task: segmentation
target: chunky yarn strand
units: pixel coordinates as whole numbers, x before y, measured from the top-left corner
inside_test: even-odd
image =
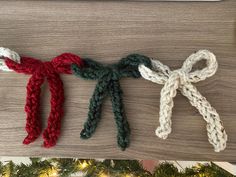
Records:
[[[92,97],[90,100],[88,118],[84,125],[84,129],[82,130],[80,134],[82,139],[86,139],[90,138],[95,131],[98,123],[100,121],[101,117],[102,103],[107,93],[106,94],[108,87],[106,82],[102,80],[99,80],[97,84]]]
[[[113,111],[115,118],[116,124],[118,128],[117,142],[118,144],[121,148],[123,151],[129,144],[129,138],[130,130],[128,122],[125,114],[124,107],[122,99],[122,91],[119,82],[116,80],[109,85],[109,90],[111,98]]]
[[[32,75],[32,76],[29,80],[27,87],[27,95],[25,109],[26,114],[27,112],[26,125],[25,130],[26,130],[28,134],[26,138],[24,139],[23,143],[25,144],[29,144],[35,140],[40,136],[41,130],[40,110],[40,101],[41,88],[40,88],[44,81],[44,79],[43,75],[39,73],[39,74]]]
[[[6,57],[4,61],[9,69],[13,70],[19,73],[29,74],[32,75],[28,82],[27,89],[27,96],[26,100],[25,111],[27,114],[26,126],[25,128],[28,134],[22,143],[26,144],[30,144],[40,135],[41,131],[41,124],[39,108],[40,106],[40,99],[41,85],[47,80],[51,94],[51,101],[50,99],[51,109],[50,114],[48,120],[47,128],[43,132],[44,143],[44,147],[48,148],[54,146],[60,134],[61,125],[61,121],[63,114],[64,92],[63,87],[63,83],[61,79],[59,74],[63,73],[67,74],[71,74],[70,63],[76,63],[79,67],[83,66],[83,61],[77,56],[69,53],[65,53],[55,58],[50,62],[43,62],[39,60],[32,58],[25,57],[21,57],[20,62],[18,63],[9,58]]]
[[[84,59],[85,65],[82,69],[75,64],[72,65],[72,70],[75,75],[82,78],[86,79],[95,80],[99,80],[95,88],[92,98],[90,99],[90,103],[87,121],[84,123],[84,128],[81,132],[81,138],[85,139],[90,138],[95,131],[99,121],[100,121],[101,117],[102,104],[104,99],[107,95],[110,95],[113,109],[114,117],[118,131],[117,136],[117,143],[120,148],[124,150],[129,146],[129,142],[130,130],[128,122],[126,118],[123,104],[122,99],[122,90],[119,83],[119,80],[124,77],[130,77],[137,78],[141,77],[141,76],[138,70],[138,65],[143,64],[148,67],[151,67],[151,60],[147,57],[141,55],[133,54],[121,59],[119,63],[110,65],[103,65],[97,62],[90,59]]]
[[[191,105],[195,107],[203,117],[207,124],[206,126],[209,143],[213,145],[216,152],[222,151],[226,148],[227,136],[219,115],[206,99],[206,98],[202,96],[195,86],[191,84],[198,82],[214,75],[217,70],[218,66],[216,59],[214,54],[206,50],[201,50],[189,56],[184,63],[181,69],[171,71],[168,66],[163,65],[162,63],[156,60],[152,60],[152,70],[142,64],[139,66],[139,70],[143,78],[159,84],[165,84],[161,91],[159,120],[160,126],[156,130],[156,135],[161,138],[166,139],[171,132],[171,121],[172,111],[174,104],[173,99],[176,95],[177,89],[190,101]],[[193,66],[201,60],[206,60],[206,67],[200,70],[191,71]]]
[[[64,97],[64,92],[62,80],[60,78],[59,74],[53,73],[55,74],[52,73],[50,77],[47,77],[47,80],[49,84],[49,87],[51,94],[50,104],[54,106],[51,107],[50,115],[49,115],[47,128],[44,130],[43,135],[44,143],[44,147],[50,147],[55,145],[58,138],[60,134],[61,126],[61,120],[64,113],[63,109]]]

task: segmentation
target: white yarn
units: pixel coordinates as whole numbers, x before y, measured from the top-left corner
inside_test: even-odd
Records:
[[[171,132],[171,121],[172,109],[174,105],[173,99],[176,95],[177,89],[179,89],[182,94],[188,98],[192,106],[196,107],[199,112],[207,123],[206,127],[209,141],[213,146],[215,151],[218,152],[226,148],[227,135],[225,131],[222,123],[220,119],[219,115],[206,99],[206,98],[202,96],[195,86],[191,84],[191,82],[195,83],[205,79],[215,74],[217,70],[218,66],[215,55],[207,50],[201,50],[191,55],[187,58],[183,64],[182,68],[172,71],[171,71],[169,67],[163,64],[157,60],[152,60],[152,64],[153,70],[150,69],[143,65],[143,64],[139,66],[139,70],[143,78],[159,84],[165,84],[161,91],[159,120],[160,126],[156,130],[156,135],[162,139],[166,139]],[[194,64],[203,59],[206,60],[206,67],[200,70],[191,71]]]
[[[5,63],[5,58],[8,58],[18,63],[20,63],[20,58],[19,54],[14,51],[11,50],[7,48],[1,47],[0,48],[0,70],[5,71],[11,71],[13,70],[9,69]]]

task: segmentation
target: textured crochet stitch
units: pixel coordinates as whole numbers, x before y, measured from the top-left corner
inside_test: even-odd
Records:
[[[197,109],[207,123],[206,127],[209,141],[213,146],[216,152],[223,150],[226,148],[227,135],[220,119],[219,115],[206,99],[206,98],[202,96],[195,86],[190,83],[195,83],[205,79],[214,75],[218,68],[218,64],[216,58],[214,54],[206,50],[201,50],[193,54],[188,57],[183,64],[182,68],[172,71],[171,71],[169,67],[163,64],[157,60],[152,60],[152,64],[153,70],[150,69],[142,64],[139,66],[139,70],[143,78],[159,84],[165,84],[161,91],[159,120],[160,126],[156,130],[156,135],[161,138],[166,139],[171,132],[171,123],[172,109],[174,105],[173,99],[176,95],[177,88],[185,97],[187,97],[191,104],[193,106]],[[192,71],[192,66],[202,60],[206,60],[206,67],[200,70]]]
[[[151,67],[151,62],[149,58],[142,55],[133,54],[121,59],[117,64],[107,65],[103,65],[97,62],[90,59],[84,59],[85,65],[83,68],[78,67],[76,63],[72,65],[72,69],[75,75],[82,78],[86,79],[95,80],[99,80],[95,88],[92,98],[90,99],[90,103],[87,121],[85,122],[84,127],[80,134],[82,139],[90,138],[95,131],[97,125],[101,118],[102,105],[104,98],[108,95],[110,95],[112,104],[113,111],[118,131],[117,138],[117,142],[119,147],[123,150],[128,147],[129,144],[130,128],[128,123],[126,117],[122,100],[122,90],[119,81],[121,78],[128,77],[138,78],[141,77],[137,67],[141,64],[148,67]]]
[[[44,143],[44,147],[48,148],[54,146],[60,134],[61,121],[63,114],[64,92],[63,87],[63,83],[60,77],[61,73],[67,74],[71,74],[71,64],[76,63],[80,68],[83,64],[83,61],[77,56],[73,54],[67,53],[58,56],[51,61],[42,62],[42,61],[33,58],[25,57],[20,57],[20,63],[14,62],[16,61],[11,58],[6,57],[4,61],[8,68],[17,72],[32,75],[29,80],[27,87],[27,96],[26,100],[25,111],[27,114],[27,120],[25,128],[28,134],[22,143],[27,144],[32,142],[38,138],[42,130],[39,109],[40,105],[40,101],[41,85],[47,80],[51,94],[51,99],[50,101],[51,105],[51,109],[50,114],[48,120],[47,128],[43,132]]]

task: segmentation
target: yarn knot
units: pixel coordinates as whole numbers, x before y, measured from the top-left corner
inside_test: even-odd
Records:
[[[43,62],[40,70],[43,70],[40,72],[44,71],[42,72],[46,75],[44,76],[47,76],[53,73],[58,73],[54,67],[52,62],[50,61],[45,61],[47,62]]]
[[[170,72],[170,74],[169,79],[171,80],[175,80],[176,83],[177,81],[180,88],[181,86],[187,84],[185,83],[189,82],[188,75],[184,70],[180,69],[176,70],[172,72]]]
[[[118,72],[117,68],[112,65],[106,65],[108,66],[104,66],[104,68],[99,72],[101,72],[100,79],[105,78],[106,78],[106,81],[109,77],[109,79],[118,80],[120,77],[119,70]]]
[[[139,70],[143,78],[159,84],[164,84],[164,85],[161,91],[160,106],[159,118],[160,126],[156,130],[156,135],[161,138],[166,139],[171,132],[171,123],[172,109],[174,105],[173,99],[176,95],[178,88],[182,94],[188,98],[191,105],[195,107],[203,117],[207,123],[206,127],[209,141],[214,147],[215,151],[218,152],[225,149],[226,146],[227,136],[222,123],[220,119],[219,115],[206,99],[206,98],[202,96],[195,86],[191,83],[195,83],[205,79],[215,74],[216,70],[217,72],[218,64],[216,58],[214,54],[206,50],[201,50],[191,55],[186,59],[181,68],[173,71],[170,70],[169,67],[156,60],[152,60],[152,66],[153,70],[143,65],[139,65]],[[206,60],[206,67],[200,70],[191,71],[194,65],[201,60]]]

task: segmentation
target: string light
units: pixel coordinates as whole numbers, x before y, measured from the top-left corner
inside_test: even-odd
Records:
[[[49,168],[48,170],[39,176],[40,177],[57,177],[58,176],[58,172],[56,168]]]
[[[104,173],[100,173],[99,177],[108,177],[110,176]]]
[[[89,165],[90,164],[85,161],[81,162],[83,163],[80,162],[79,165],[79,169],[83,170],[84,169],[88,167]]]

